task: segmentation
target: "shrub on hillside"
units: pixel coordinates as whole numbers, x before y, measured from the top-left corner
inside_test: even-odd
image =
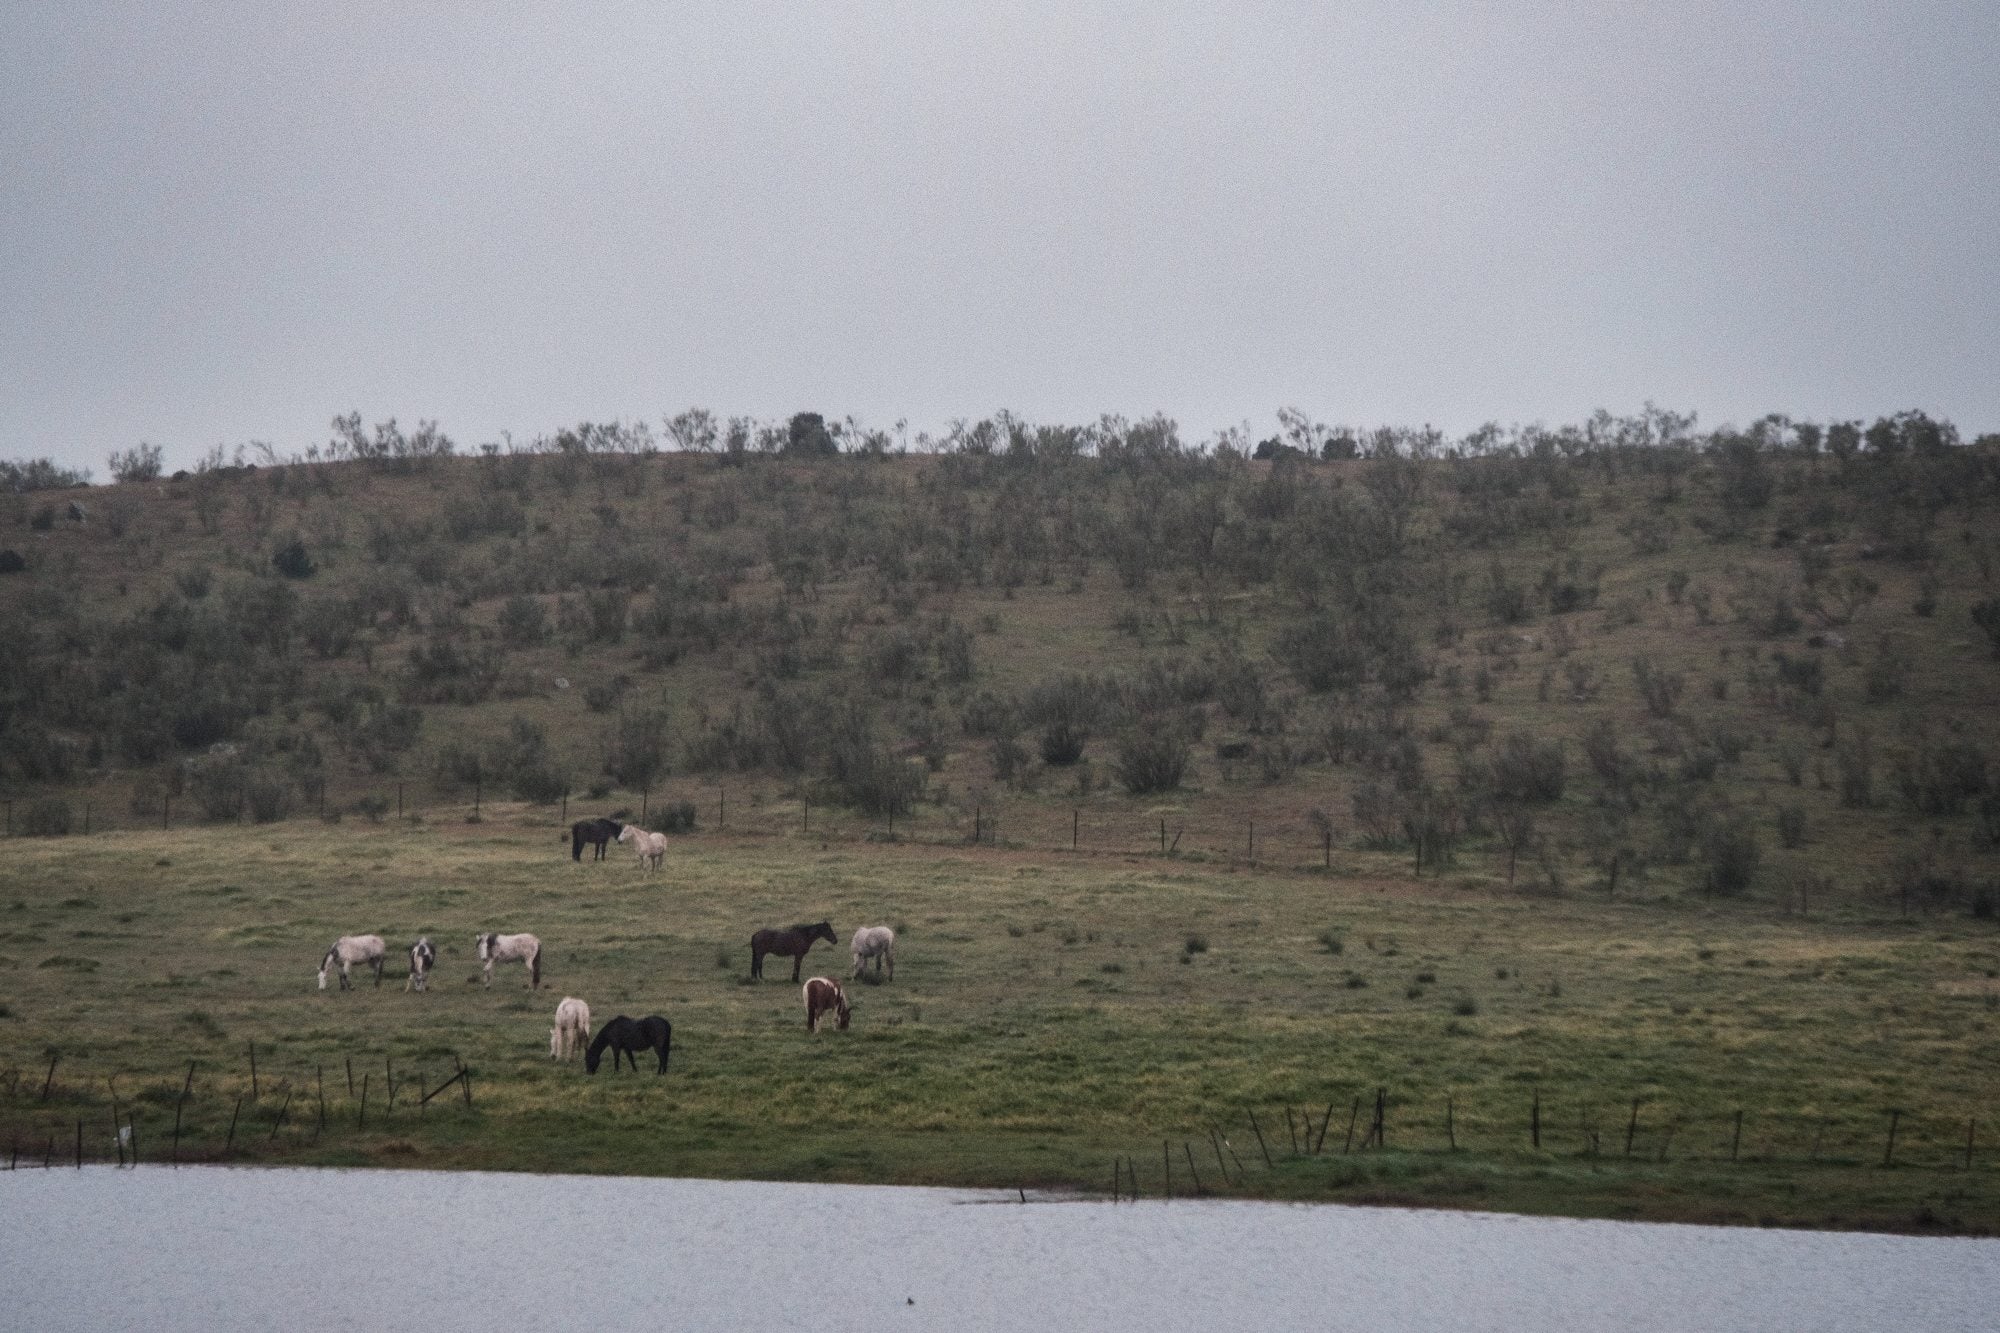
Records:
[[[276,548],[271,559],[272,566],[281,574],[290,579],[304,579],[312,576],[317,570],[317,566],[302,540],[295,534]]]
[[[1119,780],[1131,794],[1142,795],[1173,790],[1181,785],[1191,753],[1191,746],[1182,731],[1172,724],[1136,729],[1126,734],[1119,743],[1116,764]]]
[[[1566,764],[1563,743],[1558,740],[1539,741],[1529,736],[1516,734],[1506,737],[1495,750],[1489,768],[1492,793],[1500,799],[1523,802],[1551,802],[1560,800],[1564,792]]]
[[[21,813],[19,828],[24,835],[49,837],[66,836],[72,832],[72,815],[68,802],[56,797],[43,797],[28,803]]]
[[[669,803],[663,803],[651,817],[657,826],[654,831],[677,834],[694,833],[697,822],[697,812],[695,804],[689,800]]]
[[[1755,880],[1761,858],[1761,848],[1753,825],[1743,816],[1710,819],[1701,841],[1706,891],[1723,896],[1737,896],[1747,891]]]

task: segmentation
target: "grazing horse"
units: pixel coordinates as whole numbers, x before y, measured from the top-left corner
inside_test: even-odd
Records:
[[[638,1020],[620,1015],[605,1023],[585,1051],[586,1072],[593,1075],[597,1072],[603,1051],[608,1046],[614,1050],[614,1072],[618,1071],[620,1055],[627,1057],[636,1073],[636,1053],[643,1050],[655,1050],[659,1058],[658,1074],[664,1074],[667,1070],[671,1044],[671,1024],[663,1017],[656,1015]]]
[[[531,988],[539,988],[541,944],[535,935],[524,933],[511,935],[487,933],[475,936],[478,957],[482,961],[485,984],[490,987],[494,964],[499,962],[521,961],[527,966]]]
[[[382,968],[385,955],[385,945],[380,936],[366,935],[339,937],[325,954],[318,973],[318,987],[326,990],[329,971],[337,964],[339,971],[339,989],[350,990],[350,968],[357,963],[373,966],[376,987],[380,985]]]
[[[844,1031],[848,1028],[853,1006],[846,997],[839,983],[831,978],[817,976],[804,983],[803,994],[809,1032],[816,1032],[819,1021],[830,1013],[835,1019],[837,1028]]]
[[[851,943],[854,977],[862,977],[867,961],[872,958],[875,962],[876,975],[881,976],[884,960],[888,961],[888,978],[894,980],[894,931],[888,926],[864,926],[856,931]]]
[[[572,997],[565,997],[560,1003],[556,1012],[556,1026],[550,1030],[550,1054],[552,1058],[568,1059],[584,1048],[590,1032],[590,1011],[586,1002]]]
[[[640,862],[643,867],[650,861],[650,868],[656,870],[660,869],[667,846],[667,839],[663,833],[646,831],[634,825],[626,825],[616,837],[622,843],[633,843]]]
[[[427,988],[427,975],[435,964],[436,950],[427,936],[420,938],[409,950],[410,969],[406,982],[406,991],[413,990],[423,993]]]
[[[810,925],[802,924],[783,929],[767,928],[756,931],[751,940],[752,957],[751,976],[761,979],[763,958],[768,954],[793,957],[794,961],[793,982],[798,982],[802,959],[816,940],[823,939],[831,944],[837,943],[837,936],[828,921]]]
[[[618,837],[623,827],[618,821],[600,817],[578,821],[571,826],[572,854],[574,860],[580,862],[582,847],[587,843],[594,844],[594,861],[604,859],[608,842]]]

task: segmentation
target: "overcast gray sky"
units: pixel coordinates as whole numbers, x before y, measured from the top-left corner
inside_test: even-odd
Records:
[[[1194,439],[1239,422],[1268,433],[1279,405],[1354,425],[1564,422],[1655,401],[1715,425],[1777,411],[1825,420],[1923,408],[1973,434],[2000,429],[2000,3],[1624,0],[1620,3],[1026,4],[34,4],[0,0],[0,458],[49,456],[105,474],[108,452],[152,441],[180,466],[212,446],[266,440],[287,454],[327,440],[335,413],[438,422],[463,448],[591,420],[649,420],[693,405],[769,419],[803,409],[932,431],[1004,408],[1043,422],[1166,412]]]

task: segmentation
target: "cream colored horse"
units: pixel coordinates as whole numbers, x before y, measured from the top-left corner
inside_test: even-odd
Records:
[[[859,978],[863,975],[868,960],[874,959],[877,976],[881,974],[885,959],[888,966],[888,978],[894,979],[894,931],[886,926],[863,926],[855,932],[851,944],[854,977]]]
[[[618,842],[633,844],[641,865],[656,870],[661,868],[667,845],[666,836],[662,833],[645,831],[634,825],[626,825],[618,835]]]
[[[587,1003],[577,998],[565,997],[557,1007],[555,1024],[550,1033],[550,1057],[567,1060],[582,1051],[589,1039],[591,1023],[590,1011]]]

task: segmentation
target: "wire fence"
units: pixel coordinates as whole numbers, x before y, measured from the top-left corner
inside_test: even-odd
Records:
[[[1756,1107],[1694,1109],[1657,1099],[1575,1094],[1545,1097],[1538,1087],[1503,1105],[1489,1097],[1467,1102],[1451,1092],[1395,1096],[1381,1086],[1323,1102],[1235,1108],[1161,1140],[1159,1151],[1116,1157],[1108,1175],[1113,1199],[1259,1193],[1252,1176],[1294,1170],[1313,1159],[1386,1154],[1431,1157],[1563,1159],[1646,1168],[1835,1169],[1925,1173],[1927,1180],[1996,1170],[1976,1116],[1898,1106],[1815,1114]],[[9,1169],[97,1164],[189,1164],[296,1160],[334,1142],[357,1147],[404,1139],[443,1117],[435,1129],[457,1140],[479,1128],[474,1071],[455,1054],[412,1060],[381,1051],[306,1061],[251,1042],[231,1068],[193,1057],[180,1079],[152,1079],[121,1088],[122,1072],[94,1072],[54,1052],[45,1066],[0,1070],[0,1142]],[[1097,1193],[1103,1182],[1074,1181],[1072,1187]]]

